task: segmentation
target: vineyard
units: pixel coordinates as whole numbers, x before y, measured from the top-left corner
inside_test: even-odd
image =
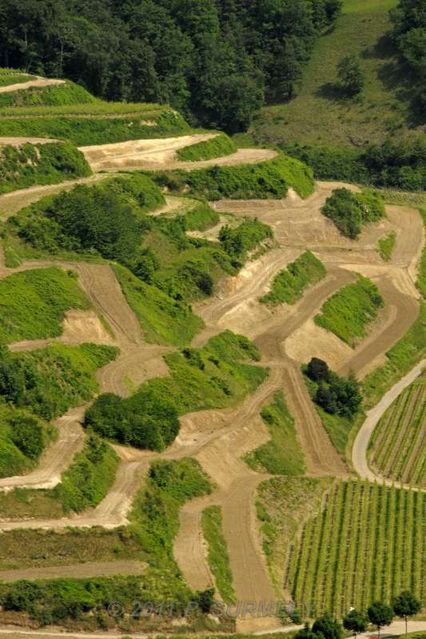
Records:
[[[378,474],[409,484],[426,487],[426,372],[401,394],[384,415],[375,430],[371,442],[369,452],[369,464]]]
[[[326,496],[322,512],[307,522],[290,550],[285,577],[286,585],[297,606],[303,613],[315,616],[325,611],[331,611],[339,615],[346,613],[351,607],[364,608],[375,600],[389,601],[402,590],[412,590],[423,602],[426,596],[425,565],[426,537],[426,496],[423,492],[395,489],[357,480],[346,482],[336,482]]]

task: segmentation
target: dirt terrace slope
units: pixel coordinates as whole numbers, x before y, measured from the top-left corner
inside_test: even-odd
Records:
[[[65,81],[60,79],[49,79],[36,76],[26,82],[8,85],[0,88],[0,93],[8,93],[23,90],[34,88],[41,88],[65,84]]]
[[[277,153],[271,150],[257,149],[241,149],[230,155],[214,159],[196,162],[184,162],[176,159],[176,151],[187,146],[215,138],[216,133],[186,135],[172,138],[135,140],[119,143],[79,147],[93,171],[113,171],[133,169],[154,170],[161,170],[186,169],[191,170],[216,165],[232,165],[256,163],[277,157]]]
[[[62,566],[40,567],[0,571],[0,581],[7,582],[13,582],[25,579],[26,580],[78,578],[82,578],[86,579],[104,576],[123,575],[140,575],[144,573],[146,569],[146,564],[137,561],[127,560],[121,560],[114,562],[91,562]]]

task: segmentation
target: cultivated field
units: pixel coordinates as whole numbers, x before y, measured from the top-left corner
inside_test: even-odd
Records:
[[[328,610],[340,615],[345,614],[351,607],[365,608],[374,600],[389,601],[403,590],[412,590],[423,601],[426,594],[424,552],[426,518],[425,514],[426,498],[425,493],[384,487],[369,482],[351,481],[336,483],[324,500],[322,513],[307,522],[289,553],[285,584],[292,594],[298,607],[311,606],[310,617]]]
[[[400,482],[426,488],[426,375],[425,373],[401,394],[387,411],[377,426],[372,437],[368,454],[369,461],[371,468],[381,475]]]

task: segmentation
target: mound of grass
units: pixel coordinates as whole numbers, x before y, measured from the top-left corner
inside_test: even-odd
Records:
[[[273,239],[273,233],[271,227],[255,219],[249,218],[236,227],[226,225],[221,228],[219,235],[219,239],[223,248],[230,257],[237,263],[241,263],[247,256],[251,252],[264,242]]]
[[[62,332],[62,321],[65,312],[71,309],[89,309],[89,302],[78,284],[76,275],[72,272],[67,272],[55,267],[51,268],[30,270],[14,274],[0,281],[0,339],[6,343],[24,340],[32,340],[59,336]]]
[[[392,256],[396,243],[396,232],[391,232],[383,237],[378,241],[378,251],[383,260],[387,262],[391,260]]]
[[[195,161],[206,160],[226,156],[236,152],[237,151],[237,147],[233,140],[223,132],[211,139],[188,146],[178,150],[177,155],[178,158],[183,161]]]
[[[377,192],[369,191],[365,191],[362,193],[354,193],[345,188],[334,190],[332,195],[327,199],[325,204],[322,209],[322,213],[333,221],[342,234],[352,239],[357,239],[361,232],[364,225],[375,222],[385,216],[385,209],[383,196]]]
[[[179,192],[187,190],[196,195],[212,200],[223,198],[246,199],[280,199],[286,196],[289,187],[293,187],[301,197],[306,197],[312,193],[314,188],[313,178],[311,169],[298,160],[280,154],[276,159],[253,165],[225,166],[215,166],[190,172],[182,171],[161,172],[154,175],[154,179],[171,190]]]
[[[209,408],[223,408],[233,405],[257,388],[267,375],[267,370],[251,364],[259,359],[259,353],[252,343],[246,338],[227,331],[210,339],[205,347],[199,349],[185,348],[182,352],[165,355],[165,360],[170,370],[170,377],[156,378],[145,382],[131,398],[123,399],[111,394],[101,395],[86,413],[85,424],[103,436],[116,441],[138,447],[161,451],[173,442],[179,431],[178,415]]]
[[[354,346],[359,339],[366,336],[368,326],[377,316],[384,303],[376,286],[369,279],[359,275],[357,282],[344,287],[329,298],[322,307],[321,312],[315,318],[315,323],[332,332],[349,345]]]
[[[201,202],[197,205],[188,211],[183,215],[185,228],[188,231],[204,231],[214,226],[219,223],[220,218],[219,214],[206,203]]]
[[[146,341],[150,343],[171,344],[181,347],[190,343],[195,335],[204,325],[203,321],[193,313],[190,306],[180,301],[173,299],[157,288],[143,282],[122,266],[114,265],[114,270],[128,303],[139,320],[143,330]]]
[[[40,417],[50,419],[63,414],[71,407],[80,405],[92,398],[99,388],[94,375],[98,369],[114,359],[118,350],[111,347],[88,344],[72,347],[56,343],[44,349],[29,352],[15,353],[2,352],[0,362],[3,374],[0,379],[0,394],[8,401],[19,407],[27,408]]]
[[[54,429],[43,422],[25,410],[17,409],[13,406],[2,401],[0,405],[0,477],[8,477],[21,474],[31,469],[38,460],[45,446],[54,434]]]
[[[224,602],[229,603],[235,603],[236,599],[234,589],[232,583],[232,576],[226,542],[223,532],[221,507],[217,506],[211,506],[203,511],[202,516],[202,524],[203,534],[208,546],[208,560],[210,568],[214,576],[216,588]]]
[[[305,467],[303,453],[297,438],[294,420],[287,408],[282,392],[277,392],[274,397],[274,402],[262,409],[261,416],[267,426],[271,436],[271,440],[254,451],[247,454],[245,460],[252,469],[262,472],[266,472],[276,475],[303,475]]]
[[[311,58],[305,69],[295,98],[287,103],[270,106],[262,109],[261,114],[252,125],[251,132],[259,143],[296,143],[314,146],[345,148],[359,148],[368,143],[381,144],[388,136],[403,142],[412,135],[415,125],[408,105],[409,84],[406,71],[398,64],[397,53],[388,35],[392,28],[388,10],[396,6],[398,0],[344,0],[342,14],[337,19],[333,29],[329,29],[315,44]],[[337,64],[346,55],[356,55],[360,57],[361,69],[365,77],[365,85],[360,99],[350,100],[341,98],[336,86],[337,76]],[[421,135],[421,128],[417,127],[416,131]]]
[[[49,184],[58,183],[68,179],[83,177],[91,175],[91,170],[82,153],[70,143],[51,143],[39,145],[25,144],[19,147],[7,145],[0,146],[0,194],[28,187],[37,184]],[[14,135],[19,135],[15,131]]]
[[[272,284],[271,291],[259,299],[263,303],[273,306],[283,303],[292,304],[296,303],[303,295],[306,288],[315,284],[325,277],[326,273],[326,269],[322,263],[311,251],[306,251],[291,263],[274,278]]]
[[[128,105],[100,102],[71,108],[57,107],[39,107],[31,109],[4,109],[1,114],[0,123],[0,136],[45,137],[66,140],[78,146],[113,143],[136,139],[165,137],[188,133],[189,127],[181,115],[167,107],[151,108],[156,105],[145,105]]]
[[[68,81],[63,84],[41,87],[33,87],[0,94],[0,109],[7,107],[36,106],[58,106],[70,104],[78,105],[97,101],[98,100],[81,86]],[[24,81],[31,80],[28,76]]]

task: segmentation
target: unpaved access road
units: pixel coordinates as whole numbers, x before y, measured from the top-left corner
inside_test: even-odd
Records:
[[[386,484],[386,485],[409,489],[410,487],[400,482],[383,478],[375,474],[369,467],[368,462],[367,454],[369,443],[375,428],[386,411],[402,392],[422,373],[426,366],[426,358],[418,364],[406,375],[393,386],[383,397],[378,404],[368,411],[366,419],[359,431],[355,440],[352,451],[352,461],[354,469],[361,478]]]
[[[119,560],[115,562],[91,562],[61,566],[55,566],[39,568],[38,567],[21,569],[5,570],[0,571],[0,582],[14,582],[22,580],[56,579],[77,578],[86,579],[105,576],[126,575],[142,575],[146,570],[146,563],[130,560]]]

